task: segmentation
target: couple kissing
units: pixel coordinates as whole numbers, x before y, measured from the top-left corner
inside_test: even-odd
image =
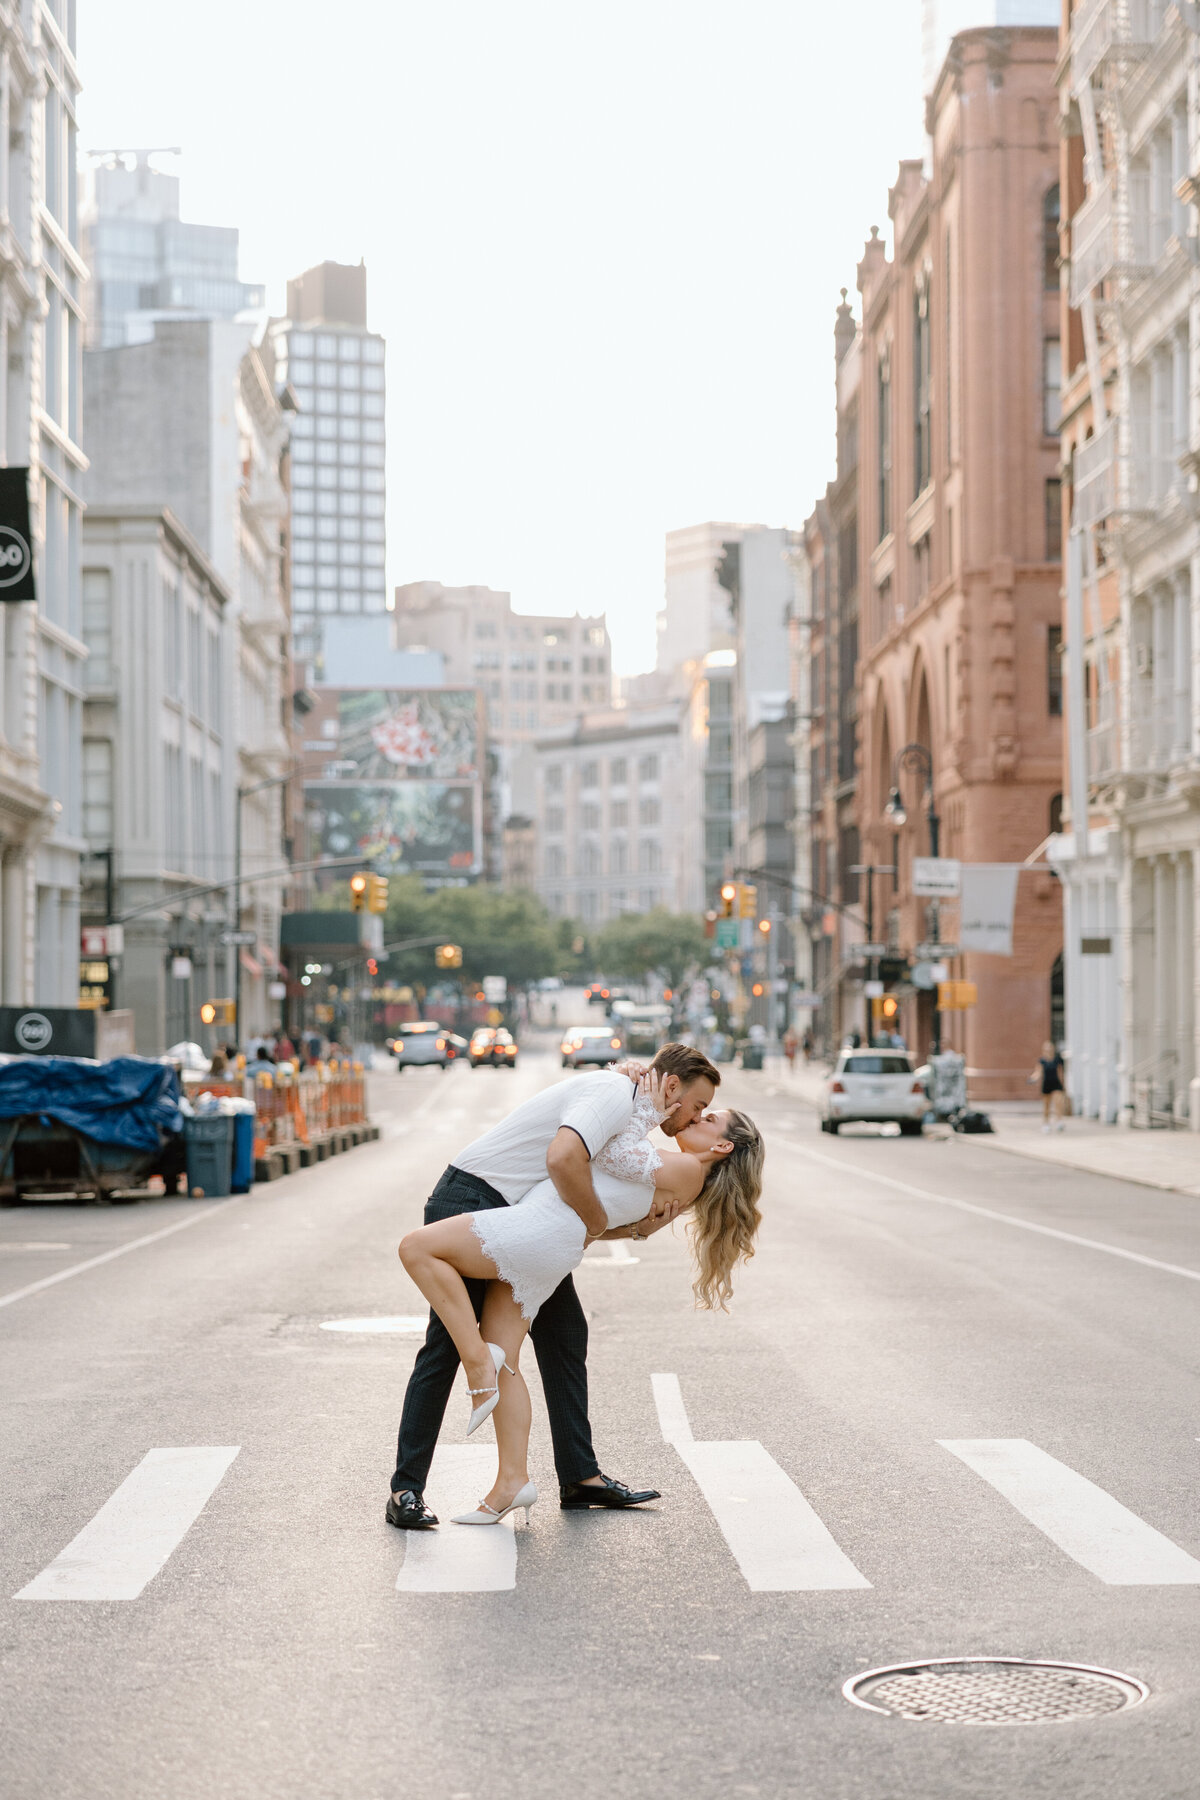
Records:
[[[655,1490],[634,1490],[600,1473],[588,1421],[587,1325],[571,1274],[595,1239],[645,1238],[686,1212],[690,1220],[697,1304],[726,1309],[734,1266],[754,1254],[765,1147],[753,1121],[734,1109],[711,1110],[721,1075],[701,1051],[668,1043],[647,1069],[628,1063],[554,1085],[533,1097],[464,1149],[447,1168],[425,1206],[425,1224],[405,1236],[398,1251],[407,1272],[431,1305],[430,1324],[407,1386],[386,1518],[401,1529],[432,1529],[439,1521],[424,1503],[425,1484],[458,1364],[464,1365],[471,1404],[467,1436],[493,1416],[499,1455],[496,1479],[476,1510],[452,1521],[464,1525],[494,1525],[518,1507],[527,1514],[539,1495],[527,1468],[532,1406],[519,1363],[525,1339],[530,1336],[541,1374],[563,1509],[628,1507],[659,1498]],[[676,1148],[664,1156],[646,1138],[657,1125]]]

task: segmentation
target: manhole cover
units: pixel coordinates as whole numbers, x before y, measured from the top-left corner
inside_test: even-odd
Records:
[[[843,1687],[844,1696],[858,1706],[895,1717],[936,1722],[981,1725],[1037,1723],[1097,1717],[1136,1705],[1147,1697],[1149,1690],[1136,1678],[1084,1665],[1002,1658],[938,1659],[891,1666],[853,1676]]]

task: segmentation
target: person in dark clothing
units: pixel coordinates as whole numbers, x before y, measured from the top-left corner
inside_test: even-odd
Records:
[[[1063,1059],[1052,1041],[1045,1040],[1038,1063],[1028,1078],[1030,1084],[1040,1083],[1043,1109],[1043,1131],[1064,1130],[1065,1091],[1063,1078],[1064,1070]]]

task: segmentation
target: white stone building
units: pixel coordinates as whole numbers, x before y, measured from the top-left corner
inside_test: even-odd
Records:
[[[124,947],[110,997],[133,1012],[137,1053],[153,1056],[177,1041],[198,1038],[198,1009],[205,999],[233,995],[235,949],[220,944],[220,930],[231,923],[224,895],[198,892],[225,873],[229,853],[231,697],[227,685],[232,625],[227,590],[195,540],[169,510],[92,507],[84,519],[83,625],[89,650],[83,745],[83,832],[96,854],[117,846],[110,896],[91,886],[86,893],[93,913],[102,920],[101,900],[111,898],[114,916],[124,920]],[[174,973],[184,960],[191,962],[190,976]]]
[[[229,925],[254,932],[255,944],[241,951],[242,1038],[278,1022],[279,1010],[266,991],[278,968],[279,922],[287,884],[284,874],[286,826],[282,787],[293,761],[290,600],[283,575],[289,512],[284,475],[290,415],[275,392],[274,371],[245,324],[217,321],[159,324],[151,342],[86,353],[85,374],[92,464],[88,485],[88,503],[103,511],[127,507],[142,515],[168,509],[188,532],[228,596],[222,683],[229,698],[222,734],[224,813],[212,832],[212,881],[228,882],[224,895],[206,897],[210,911],[226,906]],[[233,892],[237,808],[241,810],[242,909],[235,922]],[[115,873],[121,879],[127,844],[118,837]],[[158,608],[170,606],[166,587],[150,600]],[[183,891],[171,883],[173,901]]]
[[[657,617],[656,672],[672,675],[686,664],[700,661],[711,651],[733,648],[736,632],[730,594],[718,580],[717,569],[727,544],[739,544],[744,534],[760,527],[710,521],[667,532],[665,546],[664,604]]]
[[[67,0],[43,0],[39,6],[5,7],[0,15],[0,449],[5,465],[28,466],[38,601],[0,604],[0,1000],[8,1004],[75,1005],[78,995],[81,816],[80,755],[84,649],[80,620],[80,487],[86,460],[80,445],[80,370],[86,271],[78,246],[75,104],[80,85],[74,46],[75,5]]]
[[[535,748],[536,890],[552,913],[596,924],[628,912],[645,912],[660,907],[679,912],[687,907],[689,888],[684,852],[685,732],[687,709],[683,702],[653,707],[583,711],[572,724],[538,738]]]
[[[1073,9],[1064,66],[1065,181],[1069,282],[1066,342],[1075,348],[1064,369],[1064,472],[1072,483],[1072,508],[1066,620],[1070,825],[1051,847],[1066,899],[1066,1032],[1070,1089],[1081,1112],[1140,1124],[1189,1122],[1200,1130],[1198,1070],[1200,894],[1200,677],[1195,659],[1200,630],[1200,276],[1196,214],[1200,186],[1200,13],[1159,0],[1084,0]]]

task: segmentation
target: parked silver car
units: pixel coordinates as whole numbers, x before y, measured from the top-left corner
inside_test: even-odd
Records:
[[[564,1035],[560,1047],[562,1068],[577,1068],[589,1065],[603,1067],[617,1059],[622,1052],[622,1037],[620,1031],[610,1026],[583,1025],[569,1028]]]

